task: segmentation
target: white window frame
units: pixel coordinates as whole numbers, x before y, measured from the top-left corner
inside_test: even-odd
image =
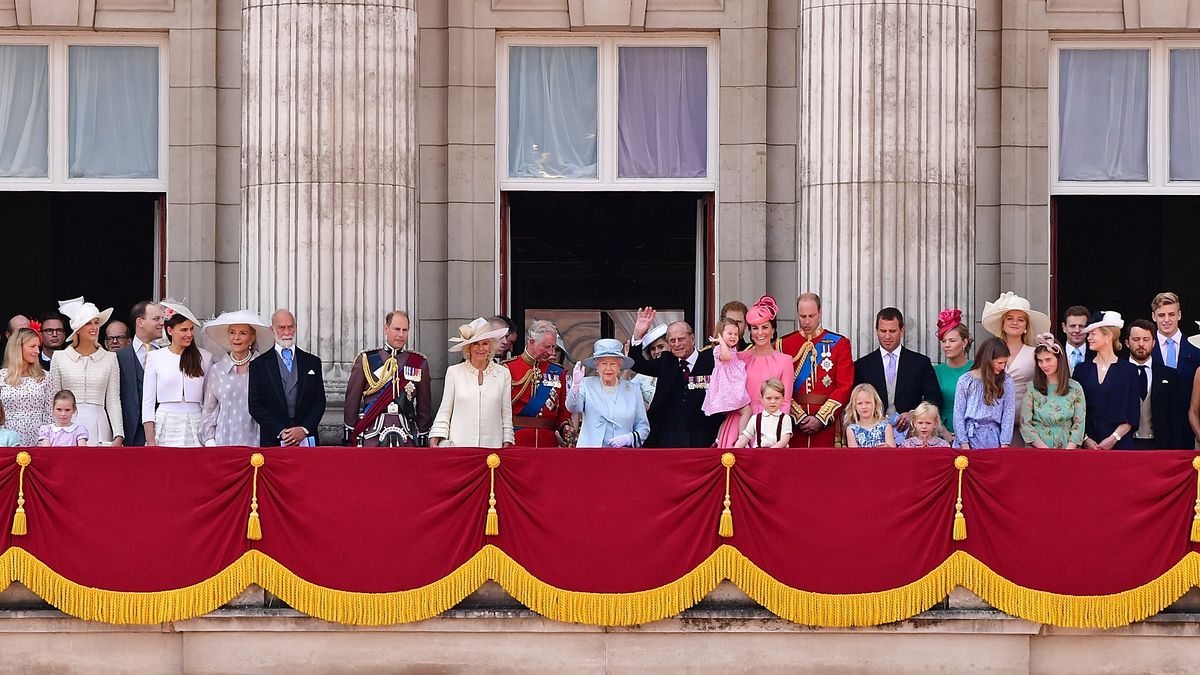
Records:
[[[168,101],[169,97],[168,84],[169,69],[167,36],[137,33],[71,34],[47,34],[33,35],[0,32],[0,44],[48,46],[48,176],[43,178],[15,177],[0,177],[0,191],[155,192],[166,192],[168,180]],[[73,178],[69,176],[69,131],[68,127],[69,105],[69,80],[68,67],[70,46],[154,47],[158,49],[158,177],[141,179],[111,178]]]
[[[714,192],[717,184],[718,160],[718,127],[719,63],[717,36],[690,34],[655,34],[651,36],[634,35],[514,33],[498,36],[497,43],[496,172],[500,191],[677,191]],[[510,177],[508,164],[509,104],[509,48],[518,46],[564,46],[597,48],[598,73],[597,88],[598,165],[596,178],[544,178]],[[707,49],[707,122],[706,175],[700,178],[618,178],[618,144],[617,139],[618,107],[618,48],[623,47],[703,47]]]
[[[1139,36],[1135,39],[1115,39],[1110,36],[1079,36],[1051,41],[1048,112],[1050,155],[1049,177],[1051,194],[1060,195],[1085,194],[1200,194],[1200,181],[1171,181],[1170,176],[1170,51],[1176,49],[1200,49],[1200,40],[1166,36]],[[1148,181],[1072,181],[1059,179],[1060,122],[1059,117],[1060,71],[1060,55],[1063,50],[1098,50],[1102,49],[1149,51],[1148,116],[1147,142]]]

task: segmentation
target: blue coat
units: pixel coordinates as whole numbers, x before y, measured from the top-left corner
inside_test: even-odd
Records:
[[[571,389],[566,400],[568,411],[582,414],[577,447],[606,447],[611,439],[622,434],[635,433],[639,440],[636,445],[641,445],[648,436],[650,429],[640,385],[629,380],[618,380],[615,401],[604,392],[598,375],[584,378],[580,385]]]

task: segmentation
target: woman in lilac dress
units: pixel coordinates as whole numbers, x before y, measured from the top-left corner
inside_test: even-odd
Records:
[[[784,402],[791,402],[794,377],[791,357],[775,349],[774,344],[777,331],[776,318],[779,309],[773,297],[764,294],[747,312],[746,319],[750,328],[751,344],[748,349],[737,352],[736,356],[746,365],[745,387],[750,399],[750,414],[756,414],[762,411],[761,390],[763,382],[772,378],[778,379],[785,385]],[[737,410],[727,414],[718,434],[717,443],[719,447],[734,447],[742,428],[738,423],[741,418]]]

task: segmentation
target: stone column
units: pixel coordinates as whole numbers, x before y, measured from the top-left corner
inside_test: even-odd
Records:
[[[334,0],[245,0],[242,11],[242,293],[246,305],[266,317],[278,306],[293,309],[298,323],[298,345],[319,355],[325,363],[327,387],[334,398],[343,393],[348,367],[360,349],[381,344],[383,313],[394,308],[415,310],[416,188],[416,153],[415,116],[417,23],[413,0],[359,0],[353,4]]]
[[[913,3],[878,0],[800,0],[799,42],[798,253],[798,287],[823,295],[825,324],[856,340],[856,356],[872,349],[874,311],[891,304],[906,313],[906,345],[936,357],[939,353],[933,331],[940,308],[959,306],[972,321],[982,309],[974,306],[974,208],[975,4],[973,0],[927,0]]]

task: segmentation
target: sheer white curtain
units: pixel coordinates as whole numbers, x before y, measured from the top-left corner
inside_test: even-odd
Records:
[[[618,174],[622,177],[705,177],[707,161],[707,56],[705,47],[621,47],[619,51],[618,132]]]
[[[1171,50],[1170,157],[1170,180],[1200,180],[1200,49]]]
[[[0,177],[46,177],[48,169],[48,47],[41,45],[0,45]]]
[[[159,104],[158,49],[153,47],[89,46],[71,45],[69,49],[69,100],[68,111],[69,173],[70,177],[153,178],[158,177]]]
[[[1060,124],[1059,175],[1060,180],[1097,181],[1144,181],[1148,180],[1147,139],[1149,57],[1148,50],[1064,50],[1060,52],[1059,109]]]
[[[597,49],[593,47],[514,47],[509,50],[509,122],[508,155],[509,177],[564,178],[596,177],[597,173]]]

